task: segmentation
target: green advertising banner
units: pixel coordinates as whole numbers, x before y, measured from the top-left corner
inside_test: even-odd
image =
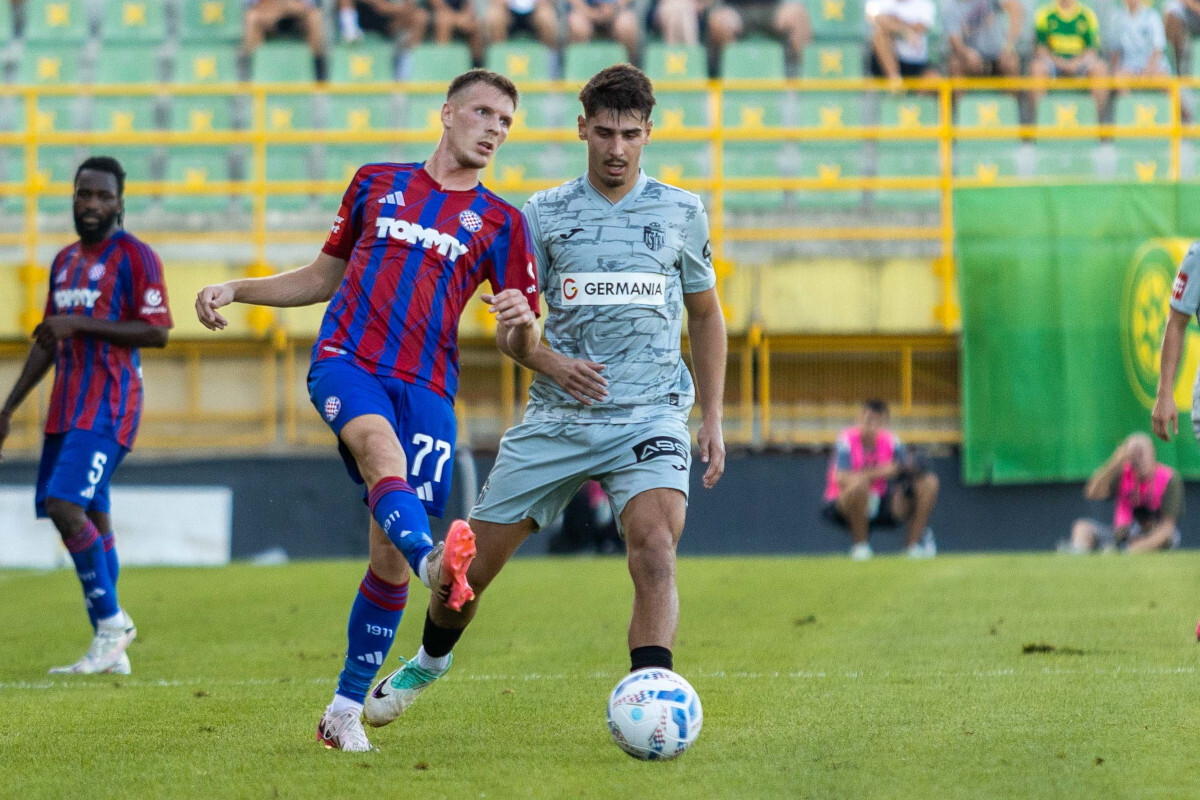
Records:
[[[1175,270],[1192,239],[1200,236],[1200,186],[1192,184],[1094,185],[964,189],[955,192],[954,205],[962,314],[963,471],[968,484],[1084,480],[1129,432],[1150,430],[1150,415],[1157,384],[1159,352]],[[1169,444],[1158,442],[1159,459],[1193,477],[1200,476],[1200,450],[1190,428],[1191,387],[1200,361],[1200,332],[1192,320],[1175,394],[1181,412],[1180,435]]]

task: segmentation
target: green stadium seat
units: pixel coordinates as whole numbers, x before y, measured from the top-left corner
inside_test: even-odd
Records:
[[[571,163],[569,155],[561,144],[510,143],[500,149],[495,158],[495,177],[489,187],[517,207],[521,207],[536,190],[523,190],[508,188],[508,182],[517,180],[534,181],[543,181],[550,185],[559,184],[579,174]]]
[[[329,128],[333,130],[352,131],[362,131],[399,128],[401,118],[397,113],[394,98],[386,94],[335,94],[330,97],[330,109]]]
[[[551,51],[539,42],[517,40],[493,44],[488,47],[485,63],[486,68],[504,75],[519,84],[524,81],[545,81],[551,79]]]
[[[649,175],[666,183],[679,186],[683,182],[696,179],[710,179],[713,174],[712,168],[713,162],[710,146],[689,142],[675,142],[653,141],[642,152],[641,163],[642,169]]]
[[[265,101],[265,127],[268,132],[282,132],[314,129],[315,125],[313,103],[314,97],[309,94],[268,94]]]
[[[1019,111],[1016,98],[1009,94],[990,92],[971,92],[963,95],[957,106],[957,126],[963,128],[988,128],[1011,127],[1019,124]]]
[[[311,82],[315,80],[315,69],[312,52],[305,43],[288,41],[269,41],[260,46],[252,55],[251,79],[257,83],[288,82]]]
[[[211,43],[240,41],[243,35],[242,17],[243,9],[242,0],[185,0],[180,3],[180,26],[182,38],[190,42],[196,41]]]
[[[799,112],[799,126],[829,130],[847,127],[859,126],[863,124],[864,114],[863,108],[865,97],[862,92],[805,92],[802,97]]]
[[[877,153],[877,173],[879,177],[897,178],[902,177],[938,177],[941,173],[937,142],[879,142]],[[913,209],[937,208],[940,200],[939,189],[878,189],[874,194],[876,206]]]
[[[564,77],[567,82],[582,84],[602,69],[615,64],[628,62],[628,55],[624,47],[614,42],[571,43],[565,48],[564,63]]]
[[[993,183],[999,179],[1016,177],[1019,172],[1017,151],[1018,141],[964,140],[957,143],[954,156],[954,172],[957,177],[978,180],[986,184]]]
[[[1038,103],[1036,123],[1039,127],[1057,129],[1066,129],[1097,124],[1096,105],[1090,95],[1080,92],[1050,92]]]
[[[1037,143],[1035,163],[1035,172],[1038,177],[1051,177],[1059,179],[1081,181],[1091,181],[1096,179],[1096,165],[1092,148],[1090,142],[1066,140],[1042,140]]]
[[[197,188],[213,183],[232,180],[227,149],[216,147],[178,147],[168,150],[166,166],[166,180]],[[230,203],[229,194],[204,194],[175,191],[164,197],[163,204],[165,210],[175,213],[206,212],[214,213],[228,210]]]
[[[16,80],[18,84],[40,86],[49,86],[79,82],[81,73],[79,53],[73,49],[27,43],[17,64]]]
[[[863,176],[863,155],[861,146],[856,143],[832,142],[813,142],[800,145],[800,177],[819,178],[823,182],[832,182],[842,178]],[[843,208],[861,205],[863,193],[860,189],[838,190],[825,190],[815,189],[797,192],[797,201],[799,205],[810,208]]]
[[[1118,180],[1140,182],[1167,181],[1170,177],[1171,154],[1169,141],[1163,139],[1117,139],[1115,143],[1116,157],[1115,175]]]
[[[448,81],[470,69],[471,59],[469,50],[466,45],[456,42],[446,45],[422,44],[409,50],[409,74],[405,80],[416,82],[441,82]]]
[[[108,42],[97,58],[95,69],[96,82],[102,84],[142,84],[157,83],[161,81],[162,75],[160,70],[159,45],[155,44],[133,43],[116,45]]]
[[[1171,123],[1170,99],[1165,92],[1145,91],[1135,91],[1119,95],[1115,98],[1114,111],[1114,121],[1116,125],[1143,128],[1165,127]]]
[[[109,0],[105,5],[102,23],[101,34],[106,42],[123,42],[134,41],[161,44],[166,37],[165,10],[165,0]]]
[[[37,103],[36,127],[39,132],[44,133],[58,131],[75,131],[87,129],[88,125],[82,115],[77,98],[65,96],[48,96],[39,96]]]
[[[880,102],[880,126],[887,128],[897,128],[903,130],[915,130],[919,129],[936,130],[939,126],[940,120],[939,103],[937,98],[926,95],[907,95],[905,96],[886,96]]]
[[[828,79],[862,78],[864,74],[864,46],[860,43],[832,43],[814,43],[804,49],[801,75],[805,78]]]
[[[4,45],[15,37],[15,32],[12,14],[12,6],[10,2],[0,3],[0,45]]]
[[[220,44],[203,45],[199,44],[188,44],[180,47],[174,59],[171,81],[180,84],[206,84],[235,82],[237,78],[237,52],[235,46]]]
[[[69,183],[73,181],[75,171],[82,159],[74,147],[39,147],[38,152],[38,185],[44,188],[49,183]],[[71,209],[72,201],[70,194],[53,196],[43,195],[39,196],[38,203],[39,212],[43,214],[60,215],[68,213]],[[25,180],[25,164],[19,150],[14,149],[17,157],[7,159],[7,176],[9,181],[20,182]],[[3,197],[3,209],[6,214],[21,214],[24,209],[24,194],[19,193]]]
[[[121,133],[156,130],[156,97],[145,95],[100,95],[92,99],[91,127],[94,132]]]
[[[859,0],[805,0],[816,42],[834,39],[857,40],[862,41],[866,29],[863,3]]]
[[[88,8],[84,0],[25,0],[25,10],[26,18],[24,37],[27,42],[54,43],[58,44],[73,43],[81,43],[88,37],[89,29]]]
[[[707,78],[706,49],[702,46],[669,45],[659,42],[647,45],[643,61],[643,68],[650,80],[703,80]]]
[[[705,86],[695,91],[656,91],[656,104],[652,113],[655,133],[672,131],[687,128],[706,127],[712,124],[709,92]]]
[[[331,80],[336,83],[368,83],[389,82],[395,80],[396,52],[392,44],[374,40],[367,40],[356,45],[341,45],[333,48],[331,59]]]
[[[268,181],[291,181],[311,178],[310,165],[314,161],[310,146],[271,145],[266,151],[266,177]],[[296,193],[278,194],[272,193],[267,195],[267,211],[272,212],[295,212],[307,209],[313,197],[307,193]]]
[[[130,193],[131,186],[153,181],[155,177],[152,171],[152,159],[147,157],[146,147],[122,146],[105,146],[104,153],[112,156],[119,161],[126,172],[126,183],[125,206],[128,224],[130,215],[136,216],[145,212],[153,205],[153,198],[150,194]],[[135,218],[129,227],[136,227],[138,222]]]
[[[233,130],[232,97],[215,95],[180,95],[173,98],[170,109],[169,120],[170,130],[180,132],[201,133]]]
[[[513,130],[518,131],[523,127],[535,129],[559,128],[566,124],[573,126],[577,115],[578,101],[571,95],[554,91],[523,92],[514,119]]]
[[[781,79],[785,77],[785,60],[782,45],[774,41],[758,39],[748,39],[727,45],[721,55],[721,76],[726,79]]]
[[[730,141],[724,145],[722,155],[723,173],[724,179],[739,178],[765,178],[778,177],[785,172],[781,165],[783,149],[783,143],[775,141],[764,141],[744,142]],[[726,190],[724,194],[724,206],[731,210],[762,210],[777,209],[782,206],[784,194],[780,189],[754,190]]]
[[[1200,76],[1200,39],[1196,39],[1191,42],[1191,67],[1192,77]],[[1168,52],[1172,52],[1172,48],[1168,48]]]

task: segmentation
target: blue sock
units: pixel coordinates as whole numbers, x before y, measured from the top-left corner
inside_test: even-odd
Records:
[[[385,661],[389,652],[407,600],[408,581],[398,585],[386,582],[368,568],[352,607],[347,630],[348,645],[344,668],[339,678],[337,694],[362,704],[379,669]]]
[[[373,516],[392,542],[401,552],[415,574],[419,574],[420,562],[433,548],[427,513],[422,503],[411,486],[404,479],[397,477],[386,477],[377,482],[368,495],[368,505]]]
[[[90,619],[94,613],[96,619],[103,619],[115,615],[119,609],[116,590],[109,573],[108,565],[100,535],[92,522],[88,520],[80,534],[64,542],[75,564],[78,577],[82,585]]]
[[[110,578],[115,588],[118,582],[120,569],[118,557],[115,547],[115,534],[111,531],[106,535],[102,535],[101,540],[104,548],[106,560],[108,565]]]

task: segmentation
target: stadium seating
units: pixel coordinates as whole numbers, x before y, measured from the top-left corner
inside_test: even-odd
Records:
[[[703,47],[670,46],[659,43],[647,45],[644,64],[647,75],[652,81],[703,81],[706,77],[706,54]],[[709,96],[706,87],[702,86],[696,91],[665,90],[656,92],[656,104],[653,115],[656,130],[668,131],[688,127],[707,126],[712,122],[709,106]]]
[[[625,48],[614,42],[594,42],[569,44],[565,49],[564,62],[564,76],[566,81],[581,84],[587,81],[596,73],[605,68],[614,64],[626,62],[628,58]]]
[[[862,41],[865,30],[863,3],[859,0],[805,0],[812,26],[814,37],[817,41],[838,39]]]
[[[1042,140],[1037,143],[1035,169],[1037,176],[1082,181],[1096,180],[1097,175],[1097,166],[1094,149],[1092,145],[1070,140]]]
[[[802,76],[806,78],[832,79],[859,78],[864,75],[864,47],[862,43],[822,43],[812,44],[804,50],[802,69]]]
[[[754,131],[779,127],[786,124],[785,111],[794,105],[794,99],[788,92],[728,89],[723,95],[723,126],[728,129]],[[723,150],[723,174],[725,178],[761,178],[785,174],[783,140],[767,140],[753,141],[726,141]],[[722,74],[731,79],[782,79],[784,75],[784,56],[782,47],[776,42],[751,39],[729,45],[722,54]],[[762,191],[734,191],[725,193],[725,203],[732,210],[777,207],[783,202],[783,192],[779,190]]]
[[[341,45],[333,48],[331,56],[331,81],[338,83],[373,83],[394,81],[396,64],[395,49],[391,44],[371,39],[352,46]]]
[[[168,149],[166,172],[166,180],[173,182],[179,182],[196,189],[212,183],[228,181],[232,178],[230,168],[228,150],[223,147],[176,147]],[[175,213],[204,212],[214,213],[229,210],[230,196],[223,194],[188,194],[173,192],[163,198],[164,210]]]
[[[962,128],[985,128],[989,129],[1016,126],[1019,121],[1018,103],[1013,95],[993,92],[970,92],[963,95],[957,106],[957,125]]]
[[[232,107],[231,98],[224,96],[202,95],[196,96],[183,95],[173,98],[169,116],[169,130],[180,132],[201,133],[232,130],[233,126]]]
[[[1143,182],[1167,179],[1170,175],[1170,141],[1165,138],[1117,138],[1114,142],[1116,154],[1115,177],[1119,180],[1132,180]],[[1115,97],[1114,123],[1119,126],[1128,126],[1149,131],[1169,125],[1171,120],[1169,97],[1164,92],[1144,91],[1135,91]]]
[[[445,83],[469,69],[471,61],[468,48],[459,42],[448,45],[421,45],[411,49],[409,61],[410,72],[408,79],[415,82]],[[405,98],[405,119],[407,128],[418,130],[441,130],[440,111],[445,101],[444,88],[428,93],[406,93]]]
[[[118,44],[108,43],[98,56],[95,66],[95,82],[99,84],[143,84],[160,82],[162,78],[159,55],[160,46],[156,44],[142,43],[126,43]]]
[[[101,23],[101,34],[106,42],[144,42],[161,44],[166,37],[165,10],[165,0],[110,0],[104,4],[104,13]]]
[[[79,54],[73,50],[27,42],[17,63],[16,76],[17,83],[38,86],[52,86],[78,82],[82,75]],[[77,130],[87,126],[81,116],[81,108],[78,98],[66,95],[44,95],[37,98],[37,115],[35,124],[40,131]],[[15,111],[19,119],[23,118],[24,110],[18,105]]]
[[[38,152],[38,185],[43,188],[50,183],[71,183],[76,169],[81,160],[80,153],[73,147],[39,147]],[[69,194],[43,195],[38,198],[39,213],[49,215],[58,215],[69,214],[71,207],[71,198]],[[11,181],[24,181],[26,177],[24,159],[19,157],[6,159],[7,178]],[[24,194],[7,195],[2,199],[4,213],[9,214],[21,214],[24,209]]]
[[[329,97],[330,111],[328,126],[331,130],[354,131],[362,131],[395,128],[400,127],[399,122],[402,118],[399,114],[393,97],[386,94],[334,94]]]
[[[316,79],[312,52],[304,43],[278,40],[266,42],[257,49],[252,56],[251,79],[258,83],[285,82],[311,82]]]
[[[551,51],[540,43],[517,40],[489,45],[486,55],[485,67],[505,75],[519,84],[525,81],[542,81],[551,79]]]
[[[87,4],[82,0],[25,0],[26,7],[25,11],[26,19],[24,36],[27,41],[62,44],[80,44],[88,37],[90,28]]]
[[[152,181],[155,177],[153,169],[154,159],[148,157],[147,148],[131,146],[105,146],[104,151],[118,160],[126,172],[126,185],[125,208],[127,217],[135,217],[147,211],[153,205],[153,197],[145,194],[129,194],[130,185]],[[136,218],[132,224],[136,226]]]
[[[15,37],[15,32],[12,13],[12,7],[9,2],[0,3],[0,47],[4,46]]]
[[[880,177],[937,177],[941,173],[937,138],[924,139],[890,140],[881,139],[877,146],[877,172]],[[938,99],[928,95],[916,94],[901,97],[887,96],[880,100],[879,123],[882,128],[909,131],[923,130],[934,134],[939,126],[940,116]],[[875,201],[878,205],[905,208],[915,208],[937,206],[940,194],[935,190],[888,189],[876,192]]]
[[[265,129],[269,132],[280,132],[309,130],[317,127],[317,120],[314,109],[314,96],[304,93],[295,94],[268,94],[265,99]]]
[[[268,181],[287,181],[304,180],[316,177],[310,173],[310,166],[313,162],[312,149],[306,145],[270,145],[266,155],[266,177]],[[294,193],[280,194],[272,193],[267,195],[266,205],[268,212],[294,212],[306,209],[312,200],[310,193]]]
[[[1010,139],[962,139],[956,143],[954,157],[954,174],[959,177],[970,178],[990,183],[1002,178],[1013,178],[1019,173],[1018,154],[1019,141],[1015,136]],[[1019,114],[1016,98],[1009,94],[994,92],[968,92],[957,103],[957,127],[968,130],[996,130],[1018,126]]]
[[[1051,92],[1041,99],[1037,107],[1036,123],[1039,128],[1067,129],[1097,124],[1097,114],[1095,102],[1088,94],[1081,92]]]
[[[208,43],[229,42],[238,42],[242,37],[242,13],[243,3],[239,0],[185,0],[179,4],[181,36],[186,41],[195,41]]]
[[[323,212],[334,214],[340,205],[344,188],[348,186],[356,171],[364,164],[389,161],[398,162],[405,160],[398,149],[375,145],[327,145],[324,150],[324,156],[321,161],[323,172],[321,176],[324,180],[334,181],[342,185],[342,190],[318,194],[318,207]]]
[[[176,83],[185,84],[207,84],[232,82],[237,80],[237,54],[235,46],[218,43],[209,44],[187,44],[180,46],[174,58],[171,80]]]

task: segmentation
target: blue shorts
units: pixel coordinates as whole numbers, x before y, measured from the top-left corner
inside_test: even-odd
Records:
[[[46,435],[39,467],[35,496],[37,518],[47,518],[46,502],[49,497],[79,505],[88,511],[108,513],[110,509],[109,489],[111,477],[129,451],[109,437],[86,430],[73,429],[65,433]]]
[[[407,479],[431,516],[441,517],[449,497],[454,460],[457,426],[452,404],[434,391],[400,379],[375,376],[345,358],[326,358],[314,363],[309,371],[308,386],[312,403],[339,439],[339,450],[351,478],[358,484],[365,483],[350,452],[340,440],[341,429],[352,419],[369,414],[381,415],[390,422],[405,453],[408,472]]]

